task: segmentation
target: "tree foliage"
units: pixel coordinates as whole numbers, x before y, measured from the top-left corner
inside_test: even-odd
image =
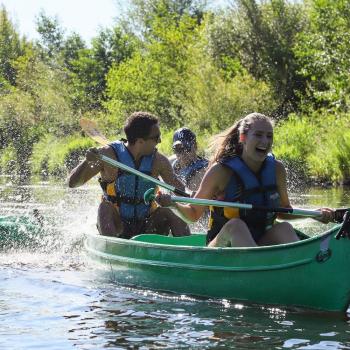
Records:
[[[162,149],[170,149],[173,128],[186,125],[195,130],[201,143],[206,143],[208,136],[233,124],[235,120],[253,111],[266,113],[278,119],[275,153],[291,164],[301,165],[308,176],[337,181],[350,177],[349,147],[349,87],[350,53],[349,48],[350,4],[341,0],[263,0],[237,0],[222,12],[207,8],[205,0],[133,0],[127,15],[110,28],[102,28],[88,44],[76,33],[66,34],[57,17],[49,17],[42,11],[37,18],[37,28],[40,38],[36,42],[21,38],[3,6],[0,12],[0,167],[11,171],[63,174],[65,168],[75,165],[90,142],[80,137],[78,119],[83,116],[96,119],[111,138],[115,136],[115,124],[119,135],[128,114],[137,110],[147,110],[154,113],[160,118],[165,139]],[[36,166],[29,167],[30,162]]]
[[[106,105],[111,113],[115,115],[121,122],[125,117],[125,115],[135,110],[148,110],[158,115],[163,123],[169,127],[172,127],[183,121],[184,116],[181,101],[185,93],[185,84],[188,72],[188,57],[190,49],[197,39],[196,24],[192,18],[186,15],[178,22],[172,20],[173,15],[169,14],[167,18],[155,17],[152,24],[152,34],[143,45],[143,49],[136,52],[130,59],[119,65],[113,66],[108,75],[107,84],[108,101]]]
[[[157,34],[152,32],[155,28],[154,23],[160,18],[164,19],[167,22],[170,18],[172,23],[176,25],[181,22],[184,16],[191,17],[198,26],[200,24],[205,14],[206,0],[132,0],[130,3],[130,8],[127,13],[127,17],[122,22],[129,30],[135,33],[144,40],[146,40],[154,35],[157,36]]]
[[[132,54],[137,46],[137,42],[134,36],[129,34],[125,33],[121,27],[117,26],[112,29],[101,30],[98,36],[92,40],[92,48],[82,48],[76,51],[76,55],[70,59],[68,67],[68,72],[71,83],[71,93],[73,105],[75,110],[79,110],[85,112],[94,109],[98,109],[102,107],[102,103],[105,99],[106,81],[106,77],[112,65],[118,65],[129,58]]]
[[[295,48],[296,54],[300,62],[300,73],[308,80],[308,93],[305,97],[306,103],[314,103],[316,108],[320,108],[327,107],[336,108],[342,111],[349,111],[349,94],[350,80],[349,76],[350,64],[350,3],[346,1],[318,0],[310,0],[309,13],[310,23],[309,27],[298,35],[298,43]]]
[[[16,72],[13,66],[13,61],[21,55],[22,55],[25,45],[25,41],[20,39],[19,35],[16,30],[9,17],[5,8],[2,6],[0,10],[0,83],[3,87],[7,83],[15,86],[16,76]]]
[[[222,13],[213,20],[209,34],[212,54],[219,67],[229,71],[231,67],[227,62],[237,61],[256,79],[268,82],[274,89],[275,97],[279,102],[279,107],[275,113],[277,117],[285,115],[291,110],[296,108],[298,100],[298,93],[304,91],[305,81],[299,73],[299,66],[293,50],[297,34],[304,29],[307,23],[307,19],[304,14],[304,6],[298,2],[290,2],[283,0],[275,0],[259,2],[255,0],[238,0],[230,10]]]
[[[51,17],[46,15],[44,11],[41,11],[37,18],[36,23],[37,27],[37,31],[40,35],[40,39],[37,43],[45,59],[49,60],[54,58],[58,56],[61,51],[63,47],[64,39],[64,31],[57,17]]]

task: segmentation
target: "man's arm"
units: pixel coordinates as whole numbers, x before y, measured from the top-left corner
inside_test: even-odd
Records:
[[[185,190],[185,184],[180,181],[176,176],[169,160],[169,159],[162,154],[157,152],[156,155],[156,171],[161,177],[163,181],[181,190]]]
[[[72,170],[68,177],[68,186],[71,188],[79,187],[85,183],[100,172],[101,172],[103,168],[103,164],[97,157],[99,149],[95,148],[91,148],[87,151],[85,160],[80,163],[77,167]]]

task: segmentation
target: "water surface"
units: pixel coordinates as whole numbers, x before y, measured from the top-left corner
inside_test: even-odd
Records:
[[[45,232],[38,238],[32,237],[33,243],[0,250],[0,349],[97,349],[101,348],[118,349],[216,349],[220,348],[253,349],[350,349],[350,326],[347,314],[313,313],[298,309],[277,308],[260,305],[243,304],[221,299],[204,299],[121,286],[114,284],[95,273],[94,268],[86,264],[82,245],[84,233],[95,230],[96,204],[99,199],[100,191],[97,185],[89,185],[75,190],[67,189],[63,183],[41,182],[31,185],[17,186],[8,178],[3,178],[1,184],[1,198],[0,215],[31,216],[34,209],[38,209],[44,218]],[[308,189],[291,195],[292,204],[309,208],[350,206],[350,190],[334,189]],[[312,232],[319,232],[320,224],[311,219],[302,219],[295,222],[297,226]]]

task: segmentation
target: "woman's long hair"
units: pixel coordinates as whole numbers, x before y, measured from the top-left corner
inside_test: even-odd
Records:
[[[237,121],[233,126],[218,134],[213,137],[210,143],[210,149],[214,151],[214,154],[210,162],[212,164],[215,162],[221,162],[224,158],[229,157],[239,156],[242,154],[243,148],[241,137],[241,135],[246,135],[254,122],[260,120],[268,121],[269,123],[273,124],[270,118],[263,114],[255,112],[249,114],[243,118]]]

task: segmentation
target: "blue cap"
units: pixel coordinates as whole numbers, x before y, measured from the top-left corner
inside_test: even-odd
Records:
[[[196,144],[196,135],[188,128],[184,127],[175,131],[174,135],[173,136],[173,148],[177,146],[178,145],[180,145],[189,150],[190,150],[192,146]]]

